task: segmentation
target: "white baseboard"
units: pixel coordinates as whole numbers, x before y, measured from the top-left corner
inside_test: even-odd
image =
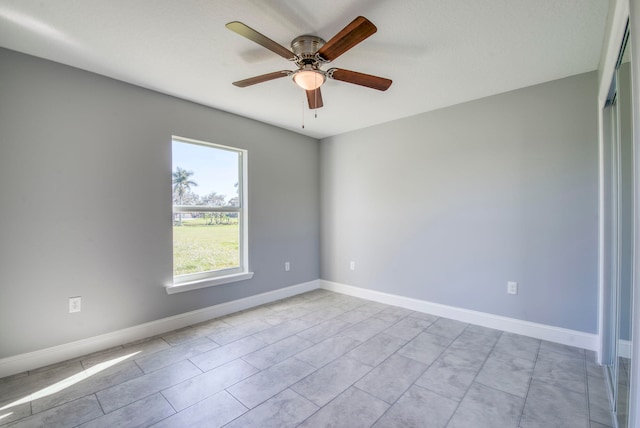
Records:
[[[216,305],[112,332],[56,346],[15,356],[0,359],[0,378],[75,358],[94,352],[164,333],[198,323],[296,295],[319,288],[320,280],[316,280],[299,284]]]
[[[352,286],[324,280],[320,280],[320,287],[324,289],[386,304],[402,307],[413,310],[477,325],[523,335],[535,338],[590,350],[597,351],[599,346],[598,335],[536,323],[470,310],[425,301]]]
[[[319,288],[378,302],[388,304],[482,326],[595,351],[599,348],[597,335],[469,310],[391,294],[323,280],[315,280],[300,284],[220,304],[93,337],[11,357],[0,359],[0,378],[79,357],[87,354],[167,332],[306,292]],[[621,343],[620,355],[630,354],[630,344]]]

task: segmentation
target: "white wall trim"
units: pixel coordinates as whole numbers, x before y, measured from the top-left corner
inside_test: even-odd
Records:
[[[620,51],[620,46],[623,39],[629,14],[629,3],[625,0],[617,0],[613,5],[613,9],[604,43],[599,66],[598,111],[599,162],[598,166],[599,172],[599,218],[598,233],[599,237],[598,256],[598,280],[599,284],[598,291],[599,298],[598,313],[598,319],[600,342],[597,351],[597,361],[602,364],[604,358],[603,351],[606,347],[604,341],[608,339],[605,330],[607,311],[604,305],[607,300],[604,295],[606,291],[605,264],[606,251],[605,244],[605,230],[608,225],[604,223],[606,204],[604,197],[605,187],[605,169],[603,157],[605,148],[604,123],[603,109],[608,95]]]
[[[605,41],[601,57],[599,79],[600,77],[598,96],[600,109],[604,106],[615,70],[619,54],[622,41],[625,33],[627,21],[629,17],[629,2],[617,0],[615,3],[612,17],[610,21],[609,34],[605,36]]]
[[[603,353],[605,346],[605,327],[607,323],[605,317],[608,312],[605,306],[605,296],[606,280],[605,275],[606,257],[607,253],[605,243],[606,231],[607,225],[605,222],[606,204],[605,195],[606,190],[605,181],[605,175],[606,169],[604,159],[605,148],[604,123],[604,113],[599,100],[598,107],[598,201],[598,323],[599,341],[596,358],[599,364],[602,364],[604,359]]]
[[[210,277],[202,279],[179,283],[180,282],[165,286],[167,294],[172,294],[210,287],[246,280],[253,278],[255,272],[242,272],[229,275],[214,277]]]
[[[598,335],[505,317],[482,312],[464,309],[417,299],[395,295],[324,280],[320,280],[320,288],[365,299],[427,313],[468,323],[524,335],[535,338],[596,351],[599,346]]]
[[[319,279],[303,283],[212,306],[108,333],[36,351],[0,359],[0,378],[86,355],[95,352],[167,332],[254,307],[299,294],[319,288]]]
[[[629,409],[629,428],[640,428],[640,379],[640,247],[640,216],[638,212],[640,205],[640,0],[629,0],[632,77],[632,104],[633,118],[634,186],[634,242],[633,289],[632,294],[633,298],[632,307],[632,332],[630,353],[632,357],[631,366]]]

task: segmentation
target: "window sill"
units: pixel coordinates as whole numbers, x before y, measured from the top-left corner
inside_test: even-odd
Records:
[[[165,287],[167,294],[171,294],[215,286],[240,281],[253,278],[254,272],[243,272],[245,273],[240,273],[223,276],[209,278],[193,281],[174,284]]]

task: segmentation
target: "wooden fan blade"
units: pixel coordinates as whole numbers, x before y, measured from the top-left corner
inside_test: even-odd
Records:
[[[279,71],[265,74],[238,81],[234,82],[233,81],[233,85],[240,87],[245,87],[275,79],[287,76],[289,75],[290,71],[286,70],[281,70],[283,71]]]
[[[319,49],[317,53],[326,61],[332,61],[357,44],[361,42],[377,31],[377,27],[366,18],[359,16],[344,28],[337,34]]]
[[[392,84],[392,80],[376,76],[343,69],[331,68],[333,69],[328,70],[327,75],[332,79],[367,87],[382,91],[386,91]]]
[[[308,90],[306,91],[309,108],[310,109],[315,109],[323,107],[323,103],[321,91],[320,87],[314,90]]]
[[[227,28],[248,39],[266,48],[288,60],[296,60],[296,55],[288,49],[239,21],[234,21],[226,24]]]

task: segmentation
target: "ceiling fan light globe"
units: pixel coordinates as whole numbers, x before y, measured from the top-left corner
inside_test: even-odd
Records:
[[[320,87],[324,83],[325,79],[324,74],[314,70],[300,70],[293,75],[293,79],[296,84],[300,87],[305,90],[314,90]]]

